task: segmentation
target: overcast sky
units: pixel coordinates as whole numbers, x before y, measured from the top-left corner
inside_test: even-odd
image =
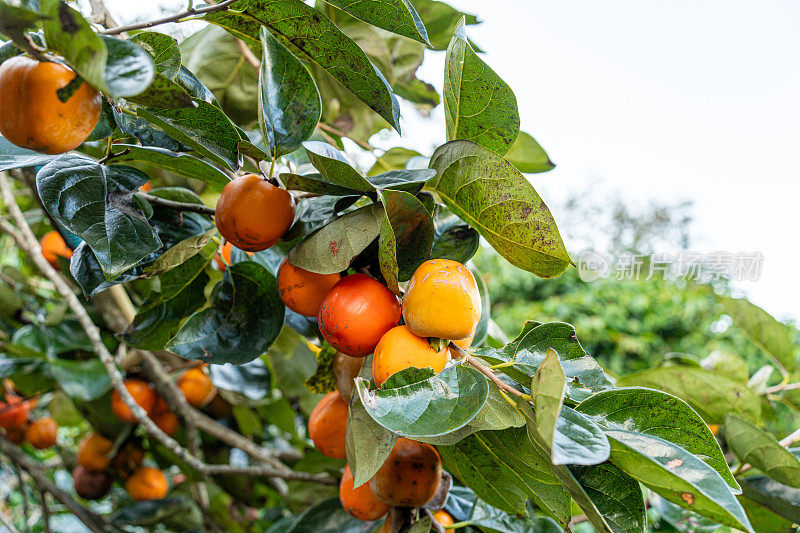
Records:
[[[541,195],[555,205],[571,191],[580,190],[598,181],[609,191],[620,190],[632,204],[646,204],[651,198],[663,201],[692,199],[695,206],[695,249],[700,251],[761,252],[765,256],[760,280],[737,284],[752,300],[780,318],[800,318],[800,284],[794,271],[800,268],[798,238],[800,190],[800,4],[795,0],[673,0],[669,2],[646,0],[450,0],[452,5],[476,14],[485,22],[468,28],[470,37],[486,50],[485,61],[513,87],[519,102],[523,129],[536,136],[558,166],[553,172],[531,177]],[[430,121],[413,120],[404,127],[407,144],[428,151],[444,139],[443,113],[439,107]],[[431,54],[419,75],[441,88],[443,54]],[[143,3],[113,0],[107,2],[119,19],[129,20],[144,9]],[[162,1],[160,5],[181,7],[184,1]]]

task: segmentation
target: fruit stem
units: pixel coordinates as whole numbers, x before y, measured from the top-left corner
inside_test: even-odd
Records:
[[[274,171],[275,165],[275,159],[273,156],[271,163],[268,176],[270,179],[273,178]]]

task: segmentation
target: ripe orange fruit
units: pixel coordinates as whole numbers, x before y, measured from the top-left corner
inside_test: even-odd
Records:
[[[446,528],[444,533],[454,533],[455,529],[447,528],[455,523],[451,515],[444,510],[440,510],[434,513],[433,517],[442,527]]]
[[[356,518],[363,521],[372,521],[380,518],[389,512],[389,506],[379,500],[373,495],[368,483],[364,484],[354,489],[354,480],[349,466],[346,466],[340,483],[339,496],[341,504],[347,513]]]
[[[66,259],[71,259],[73,252],[66,244],[64,240],[57,231],[53,230],[44,235],[39,242],[42,249],[42,254],[51,266],[56,269],[60,268],[58,257],[60,256]]]
[[[150,414],[156,404],[157,396],[150,384],[142,380],[135,379],[125,380],[125,386],[128,391],[133,397],[137,404]],[[112,393],[111,402],[113,412],[122,422],[135,423],[137,420],[133,413],[123,401],[118,392],[115,389]]]
[[[165,412],[159,414],[153,415],[152,419],[156,426],[169,436],[172,437],[176,434],[180,426],[180,422],[177,416],[170,412]]]
[[[451,357],[450,349],[446,346],[438,352],[428,343],[427,339],[414,335],[406,325],[391,328],[381,339],[375,349],[372,362],[372,376],[377,386],[381,387],[388,377],[395,373],[410,367],[422,368],[431,367],[437,373],[442,371]]]
[[[227,267],[231,261],[232,244],[229,242],[225,242],[222,246],[220,252],[215,257],[215,263],[220,271],[224,272]]]
[[[161,470],[151,467],[141,467],[129,477],[125,484],[125,489],[132,498],[138,501],[153,500],[159,500],[164,498],[168,491],[168,480]]]
[[[30,416],[30,402],[24,401],[19,396],[6,395],[7,402],[0,402],[0,427],[7,429],[23,429],[27,426]]]
[[[344,402],[348,404],[354,388],[354,380],[359,374],[363,365],[364,359],[359,357],[352,357],[337,351],[333,365],[333,369],[336,382],[336,387]]]
[[[330,274],[317,274],[292,265],[288,259],[284,259],[279,268],[278,275],[278,288],[281,299],[288,308],[301,315],[309,317],[317,317],[324,298],[331,289],[341,278],[340,273]]]
[[[28,427],[25,434],[26,439],[35,449],[45,449],[51,447],[56,443],[58,426],[54,419],[49,417],[43,417],[32,422]]]
[[[348,406],[342,399],[338,392],[334,391],[325,395],[315,407],[310,414],[308,426],[309,435],[318,451],[329,457],[340,459],[346,457],[346,425],[348,413]]]
[[[66,102],[61,102],[57,95],[57,90],[66,86],[76,77],[75,72],[61,64],[53,62],[40,62],[25,56],[17,56],[7,60],[0,65],[0,134],[14,144],[47,154],[60,154],[78,147],[93,130],[100,116],[102,103],[100,94],[85,81]]]
[[[457,340],[464,339],[474,334],[481,314],[481,302],[477,284],[473,275],[465,266],[456,261],[444,259],[428,260],[418,267],[408,285],[403,301],[403,318],[413,333],[421,337],[434,337]]]
[[[442,469],[440,457],[435,448],[431,445],[414,441],[400,437],[384,463],[369,483],[373,493],[378,499],[392,506],[401,507],[420,507],[426,504],[435,494],[441,481]]]
[[[295,204],[293,197],[284,189],[275,186],[256,174],[249,174],[235,179],[226,184],[218,199],[215,218],[217,227],[222,235],[235,246],[246,251],[259,251],[267,249],[277,243],[289,228],[294,220]]]
[[[105,470],[111,461],[109,455],[112,449],[113,445],[111,441],[100,435],[95,433],[88,433],[81,441],[78,448],[77,456],[77,460],[80,465],[91,471],[98,471]]]
[[[357,273],[342,278],[325,296],[319,314],[319,327],[326,341],[338,350],[350,356],[363,357],[372,352],[383,335],[399,323],[401,316],[401,308],[396,296],[385,286],[365,274]]]
[[[77,494],[83,498],[90,500],[94,500],[104,497],[109,491],[113,481],[113,477],[109,472],[103,471],[93,471],[86,469],[83,465],[79,465],[73,469],[72,475],[74,487]]]
[[[198,367],[194,367],[185,372],[179,379],[177,383],[178,387],[184,394],[188,403],[197,408],[203,407],[209,403],[213,398],[217,391],[209,376],[204,373],[202,369]]]

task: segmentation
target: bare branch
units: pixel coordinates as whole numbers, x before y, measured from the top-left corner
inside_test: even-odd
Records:
[[[89,0],[91,11],[90,17],[92,22],[99,24],[108,29],[116,27],[117,24],[102,0]]]
[[[245,60],[257,71],[260,69],[261,63],[258,57],[255,56],[255,55],[249,47],[243,40],[237,39],[237,44],[240,51]]]
[[[143,193],[136,193],[136,195],[154,205],[160,206],[179,211],[192,212],[210,216],[215,216],[215,209],[201,204],[174,201]]]
[[[101,31],[100,34],[110,35],[114,35],[135,30],[139,30],[153,27],[158,25],[175,22],[180,22],[184,19],[198,15],[227,10],[237,0],[226,0],[218,4],[197,8],[191,7],[182,12],[159,19],[112,28]]]

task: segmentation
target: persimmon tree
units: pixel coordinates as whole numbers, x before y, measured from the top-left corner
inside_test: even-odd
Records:
[[[475,18],[437,0],[342,1],[228,0],[121,27],[100,0],[86,14],[59,0],[0,4],[0,32],[10,39],[0,47],[0,231],[0,377],[4,377],[0,451],[21,501],[0,517],[9,529],[49,530],[51,522],[68,514],[90,531],[120,531],[134,526],[173,531],[519,531],[564,531],[584,522],[605,533],[644,531],[665,520],[680,529],[723,526],[742,531],[789,531],[800,519],[800,462],[791,447],[800,434],[776,435],[772,421],[799,408],[795,349],[786,327],[745,300],[725,300],[732,318],[773,362],[751,377],[734,356],[710,361],[674,356],[667,365],[626,376],[610,376],[581,345],[579,334],[569,323],[528,320],[510,341],[490,318],[490,295],[471,259],[482,242],[527,275],[549,280],[573,266],[553,216],[525,174],[543,173],[555,167],[543,149],[520,125],[516,96],[467,37]],[[378,151],[369,141],[385,128],[401,132],[401,100],[407,113],[443,105],[442,145],[426,155],[399,145]],[[443,94],[415,75],[425,52],[446,54]],[[162,24],[189,21],[210,23],[181,42],[158,30]],[[353,165],[346,152],[374,165]]]

